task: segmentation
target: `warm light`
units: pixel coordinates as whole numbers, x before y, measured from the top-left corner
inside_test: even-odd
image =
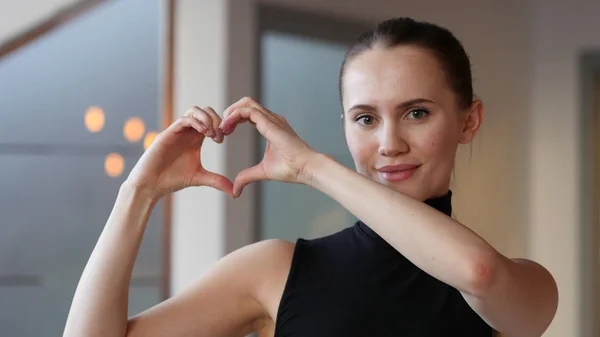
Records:
[[[117,177],[121,175],[124,169],[124,159],[120,154],[116,153],[109,153],[105,159],[105,171],[108,176],[113,177]]]
[[[137,117],[133,117],[128,120],[127,121],[124,126],[124,130],[123,131],[125,139],[131,142],[136,142],[140,140],[143,136],[145,129],[143,120]]]
[[[144,149],[148,149],[157,137],[157,132],[152,131],[147,133],[144,139]]]
[[[87,129],[91,132],[99,132],[103,128],[105,121],[105,117],[104,113],[102,109],[96,106],[91,106],[93,107],[88,108],[86,112],[84,121]]]

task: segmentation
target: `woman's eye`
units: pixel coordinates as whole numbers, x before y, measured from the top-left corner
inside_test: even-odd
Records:
[[[374,119],[372,116],[366,115],[361,115],[356,118],[356,121],[364,125],[371,125],[374,123]]]
[[[415,119],[417,120],[425,118],[429,113],[429,111],[425,109],[414,109],[410,111],[408,117],[410,119]]]

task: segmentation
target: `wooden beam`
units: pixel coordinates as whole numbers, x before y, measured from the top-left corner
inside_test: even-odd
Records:
[[[82,0],[65,8],[60,10],[50,17],[45,19],[40,23],[8,40],[7,42],[0,44],[0,59],[6,56],[24,46],[53,30],[62,25],[87,12],[97,5],[109,0]]]

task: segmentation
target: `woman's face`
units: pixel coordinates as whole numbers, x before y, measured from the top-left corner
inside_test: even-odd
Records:
[[[358,172],[418,200],[444,195],[448,191],[458,143],[470,143],[479,127],[483,114],[482,102],[476,102],[467,110],[459,110],[457,98],[449,86],[440,64],[429,51],[415,46],[400,46],[388,49],[377,47],[366,51],[347,62],[342,85],[343,92],[344,124],[346,140]]]

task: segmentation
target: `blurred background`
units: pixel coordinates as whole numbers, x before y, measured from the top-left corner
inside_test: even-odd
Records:
[[[304,140],[349,167],[354,167],[343,138],[337,80],[345,49],[357,34],[393,16],[408,16],[446,26],[462,41],[472,60],[475,91],[487,106],[483,127],[472,147],[460,148],[452,186],[455,217],[509,256],[531,258],[549,268],[559,284],[560,302],[556,317],[544,337],[600,336],[599,217],[600,118],[600,3],[596,0],[461,0],[457,1],[375,0],[0,0],[0,311],[0,336],[61,336],[77,281],[111,210],[119,187],[143,152],[163,128],[193,105],[211,106],[218,112],[244,96],[251,96],[285,117]],[[355,218],[331,199],[304,186],[265,182],[247,187],[242,197],[234,201],[209,188],[186,189],[162,200],[152,214],[133,275],[129,309],[131,316],[183,290],[222,256],[242,246],[267,238],[316,238],[352,225]],[[202,156],[207,168],[234,178],[237,172],[260,161],[264,142],[250,126],[244,125],[221,146],[208,141]]]

